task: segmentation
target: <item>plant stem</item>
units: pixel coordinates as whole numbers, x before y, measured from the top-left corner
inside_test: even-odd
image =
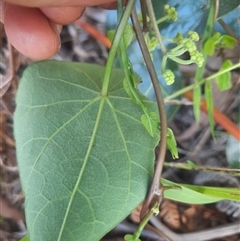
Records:
[[[145,62],[152,82],[156,97],[158,108],[160,119],[161,136],[160,137],[159,152],[156,163],[154,175],[150,189],[147,197],[144,203],[140,216],[141,220],[148,212],[152,202],[157,198],[159,203],[161,202],[162,194],[162,190],[160,190],[160,179],[165,158],[166,149],[167,127],[166,113],[165,108],[164,101],[160,86],[158,80],[156,72],[153,64],[147,47],[141,29],[137,16],[136,10],[134,8],[131,15],[131,18],[138,42],[140,46]]]
[[[112,47],[111,47],[106,65],[105,73],[103,81],[102,90],[101,96],[106,96],[108,92],[108,89],[111,75],[115,57],[118,49],[119,44],[125,29],[130,15],[132,10],[135,3],[135,0],[129,0],[126,7],[121,19],[121,20],[117,28],[117,30],[114,39],[112,43]]]
[[[169,162],[171,163],[166,162],[165,161],[164,166],[169,167],[177,168],[191,171],[194,170],[200,171],[199,170],[207,172],[218,173],[229,174],[235,176],[240,176],[240,169],[233,169],[220,167],[204,166],[196,165],[192,165],[187,163],[183,163]]]
[[[143,27],[143,32],[148,32],[147,16],[146,13],[146,1],[144,0],[140,0],[141,10],[142,15]]]
[[[155,212],[155,210],[153,210],[158,208],[158,204],[156,201],[154,204],[141,221],[139,225],[138,226],[137,230],[134,232],[134,236],[135,238],[139,238],[141,234],[143,229],[146,225],[150,219],[151,217]]]
[[[235,69],[239,67],[240,67],[240,63],[238,63],[236,64],[231,66],[225,69],[219,71],[206,78],[201,80],[198,82],[188,86],[178,91],[177,91],[173,94],[166,97],[165,100],[168,100],[176,98],[178,96],[183,94],[188,91],[193,89],[197,86],[199,86],[203,84],[207,81],[211,80],[225,73]]]
[[[157,25],[167,20],[168,20],[168,16],[165,16],[161,18],[156,21]]]
[[[126,79],[128,86],[138,105],[140,105],[142,109],[146,116],[149,116],[150,111],[148,109],[137,92],[137,91],[134,86],[134,82],[132,69],[128,69],[132,67],[128,65],[130,64],[130,62],[127,55],[126,50],[125,41],[124,43],[124,38],[122,38],[119,45],[120,49],[121,64],[125,74]],[[122,11],[122,0],[118,0],[118,19],[122,18],[121,17]]]
[[[234,38],[237,42],[238,41],[238,37],[235,33],[222,19],[218,19],[219,24],[221,25],[223,29],[227,32],[227,34]]]
[[[151,21],[155,35],[159,43],[162,53],[164,54],[168,51],[167,50],[164,44],[159,30],[158,27],[155,16],[154,11],[151,0],[145,0],[146,2],[147,7],[148,9],[149,17]]]

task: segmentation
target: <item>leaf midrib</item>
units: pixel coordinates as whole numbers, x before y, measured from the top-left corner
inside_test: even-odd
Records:
[[[92,135],[89,144],[86,155],[85,156],[82,167],[80,171],[79,176],[74,187],[73,192],[70,198],[67,209],[65,213],[63,221],[59,234],[57,241],[61,241],[61,239],[64,229],[68,216],[69,213],[71,209],[72,203],[74,199],[75,194],[76,194],[86,167],[91,151],[95,140],[98,129],[99,124],[105,101],[106,98],[103,98],[102,96],[100,103],[97,115],[96,121],[94,126]]]

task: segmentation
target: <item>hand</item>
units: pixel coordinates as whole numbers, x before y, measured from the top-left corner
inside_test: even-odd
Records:
[[[6,1],[0,0],[0,21],[4,23],[6,33],[9,40],[16,49],[25,55],[35,59],[46,59],[52,57],[60,49],[60,39],[59,35],[62,27],[62,25],[71,23],[79,18],[83,12],[85,7],[98,5],[107,8],[113,7],[116,0],[4,0]]]

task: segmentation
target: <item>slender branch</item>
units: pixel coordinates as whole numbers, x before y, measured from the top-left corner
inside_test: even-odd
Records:
[[[215,0],[215,6],[214,19],[214,23],[216,20],[218,15],[219,9],[219,0]]]
[[[108,88],[110,80],[112,70],[114,62],[115,57],[118,49],[119,44],[125,29],[130,15],[134,5],[135,4],[135,0],[129,0],[126,7],[121,19],[121,20],[117,28],[117,30],[114,39],[112,43],[112,47],[111,47],[106,65],[105,73],[102,88],[102,96],[106,96],[108,92]]]
[[[160,137],[159,152],[156,163],[154,175],[150,189],[147,197],[145,201],[140,215],[141,219],[145,218],[144,217],[151,207],[153,201],[157,198],[160,203],[162,195],[160,188],[160,179],[165,158],[166,148],[167,126],[166,114],[163,96],[161,90],[158,80],[156,72],[153,64],[147,47],[141,29],[137,16],[136,10],[134,8],[131,15],[131,18],[138,42],[140,46],[145,62],[152,82],[156,97],[158,108],[160,119],[161,136]]]
[[[144,0],[140,0],[141,10],[142,15],[143,27],[143,32],[148,32],[147,16],[146,13],[146,1]]]
[[[146,115],[147,116],[149,116],[149,112],[147,108],[143,102],[141,98],[134,87],[132,81],[132,73],[129,73],[133,70],[131,69],[129,69],[129,64],[130,62],[127,55],[125,43],[124,38],[122,38],[119,45],[120,51],[120,61],[125,74],[126,80],[128,84],[128,86],[138,105],[140,105],[143,111]],[[122,13],[123,7],[122,0],[118,0],[118,20],[120,20]]]
[[[240,67],[240,63],[238,63],[236,64],[231,66],[227,68],[217,72],[206,78],[201,80],[198,82],[188,86],[178,91],[177,91],[173,94],[166,97],[165,100],[168,100],[176,98],[178,96],[183,94],[188,91],[193,89],[197,86],[199,86],[203,84],[207,81],[211,80],[225,73],[230,72],[230,71]]]
[[[159,208],[158,207],[158,202],[156,202],[152,205],[154,206],[148,211],[146,215],[141,221],[137,229],[134,234],[135,239],[136,238],[139,238],[142,232],[142,231],[150,219],[153,214],[155,213],[155,209]]]
[[[155,16],[154,11],[151,0],[145,0],[146,2],[146,6],[147,4],[148,11],[152,26],[153,26],[154,32],[159,43],[162,53],[164,54],[168,51],[167,50],[164,44],[159,30],[158,27]]]
[[[191,171],[193,170],[198,171],[202,171],[216,173],[220,173],[227,174],[235,176],[240,176],[240,169],[234,169],[219,167],[204,166],[198,165],[190,165],[187,163],[183,163],[169,162],[171,163],[166,162],[165,161],[164,166],[169,167],[177,168]]]
[[[238,40],[238,37],[235,33],[222,19],[218,19],[219,24],[220,24],[225,31],[232,37],[237,40]]]

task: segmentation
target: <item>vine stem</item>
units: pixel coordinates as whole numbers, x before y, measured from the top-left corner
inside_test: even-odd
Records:
[[[166,162],[165,161],[164,166],[169,167],[182,169],[192,171],[192,170],[199,171],[209,172],[214,173],[218,173],[227,174],[235,176],[240,176],[240,169],[234,169],[221,167],[217,167],[207,166],[197,165],[193,164],[193,165],[186,163],[167,162]]]
[[[225,73],[230,72],[230,71],[240,67],[240,63],[235,64],[227,68],[217,72],[206,78],[201,80],[198,82],[181,89],[182,90],[177,91],[173,94],[166,97],[165,96],[165,100],[168,100],[173,99],[180,95],[184,94],[186,92],[193,89],[197,86],[199,86],[203,84],[207,81],[209,81]]]
[[[146,5],[145,7],[146,3],[145,0],[140,0],[141,10],[142,14],[143,28],[143,32],[148,32],[147,15],[146,14]]]
[[[161,48],[162,53],[164,54],[168,51],[167,50],[164,44],[159,30],[158,27],[155,16],[154,11],[151,0],[146,0],[146,3],[148,10],[149,17],[151,21],[153,28],[155,34]]]
[[[160,179],[165,158],[166,150],[167,126],[166,114],[163,96],[161,90],[158,80],[156,72],[153,64],[146,44],[141,29],[137,16],[135,8],[132,11],[131,18],[136,35],[139,44],[152,82],[157,102],[160,119],[161,136],[160,137],[159,152],[156,163],[155,170],[151,186],[146,199],[143,204],[143,207],[140,215],[141,221],[151,208],[151,206],[157,199],[159,204],[160,204],[162,197],[162,190],[160,190]]]
[[[108,92],[109,82],[110,84],[110,79],[114,62],[115,58],[118,48],[119,44],[121,40],[125,29],[132,10],[135,3],[135,0],[129,0],[127,4],[121,19],[117,28],[115,36],[112,43],[112,47],[111,47],[107,61],[106,66],[103,82],[102,87],[102,91],[101,95],[104,96],[106,96]]]

